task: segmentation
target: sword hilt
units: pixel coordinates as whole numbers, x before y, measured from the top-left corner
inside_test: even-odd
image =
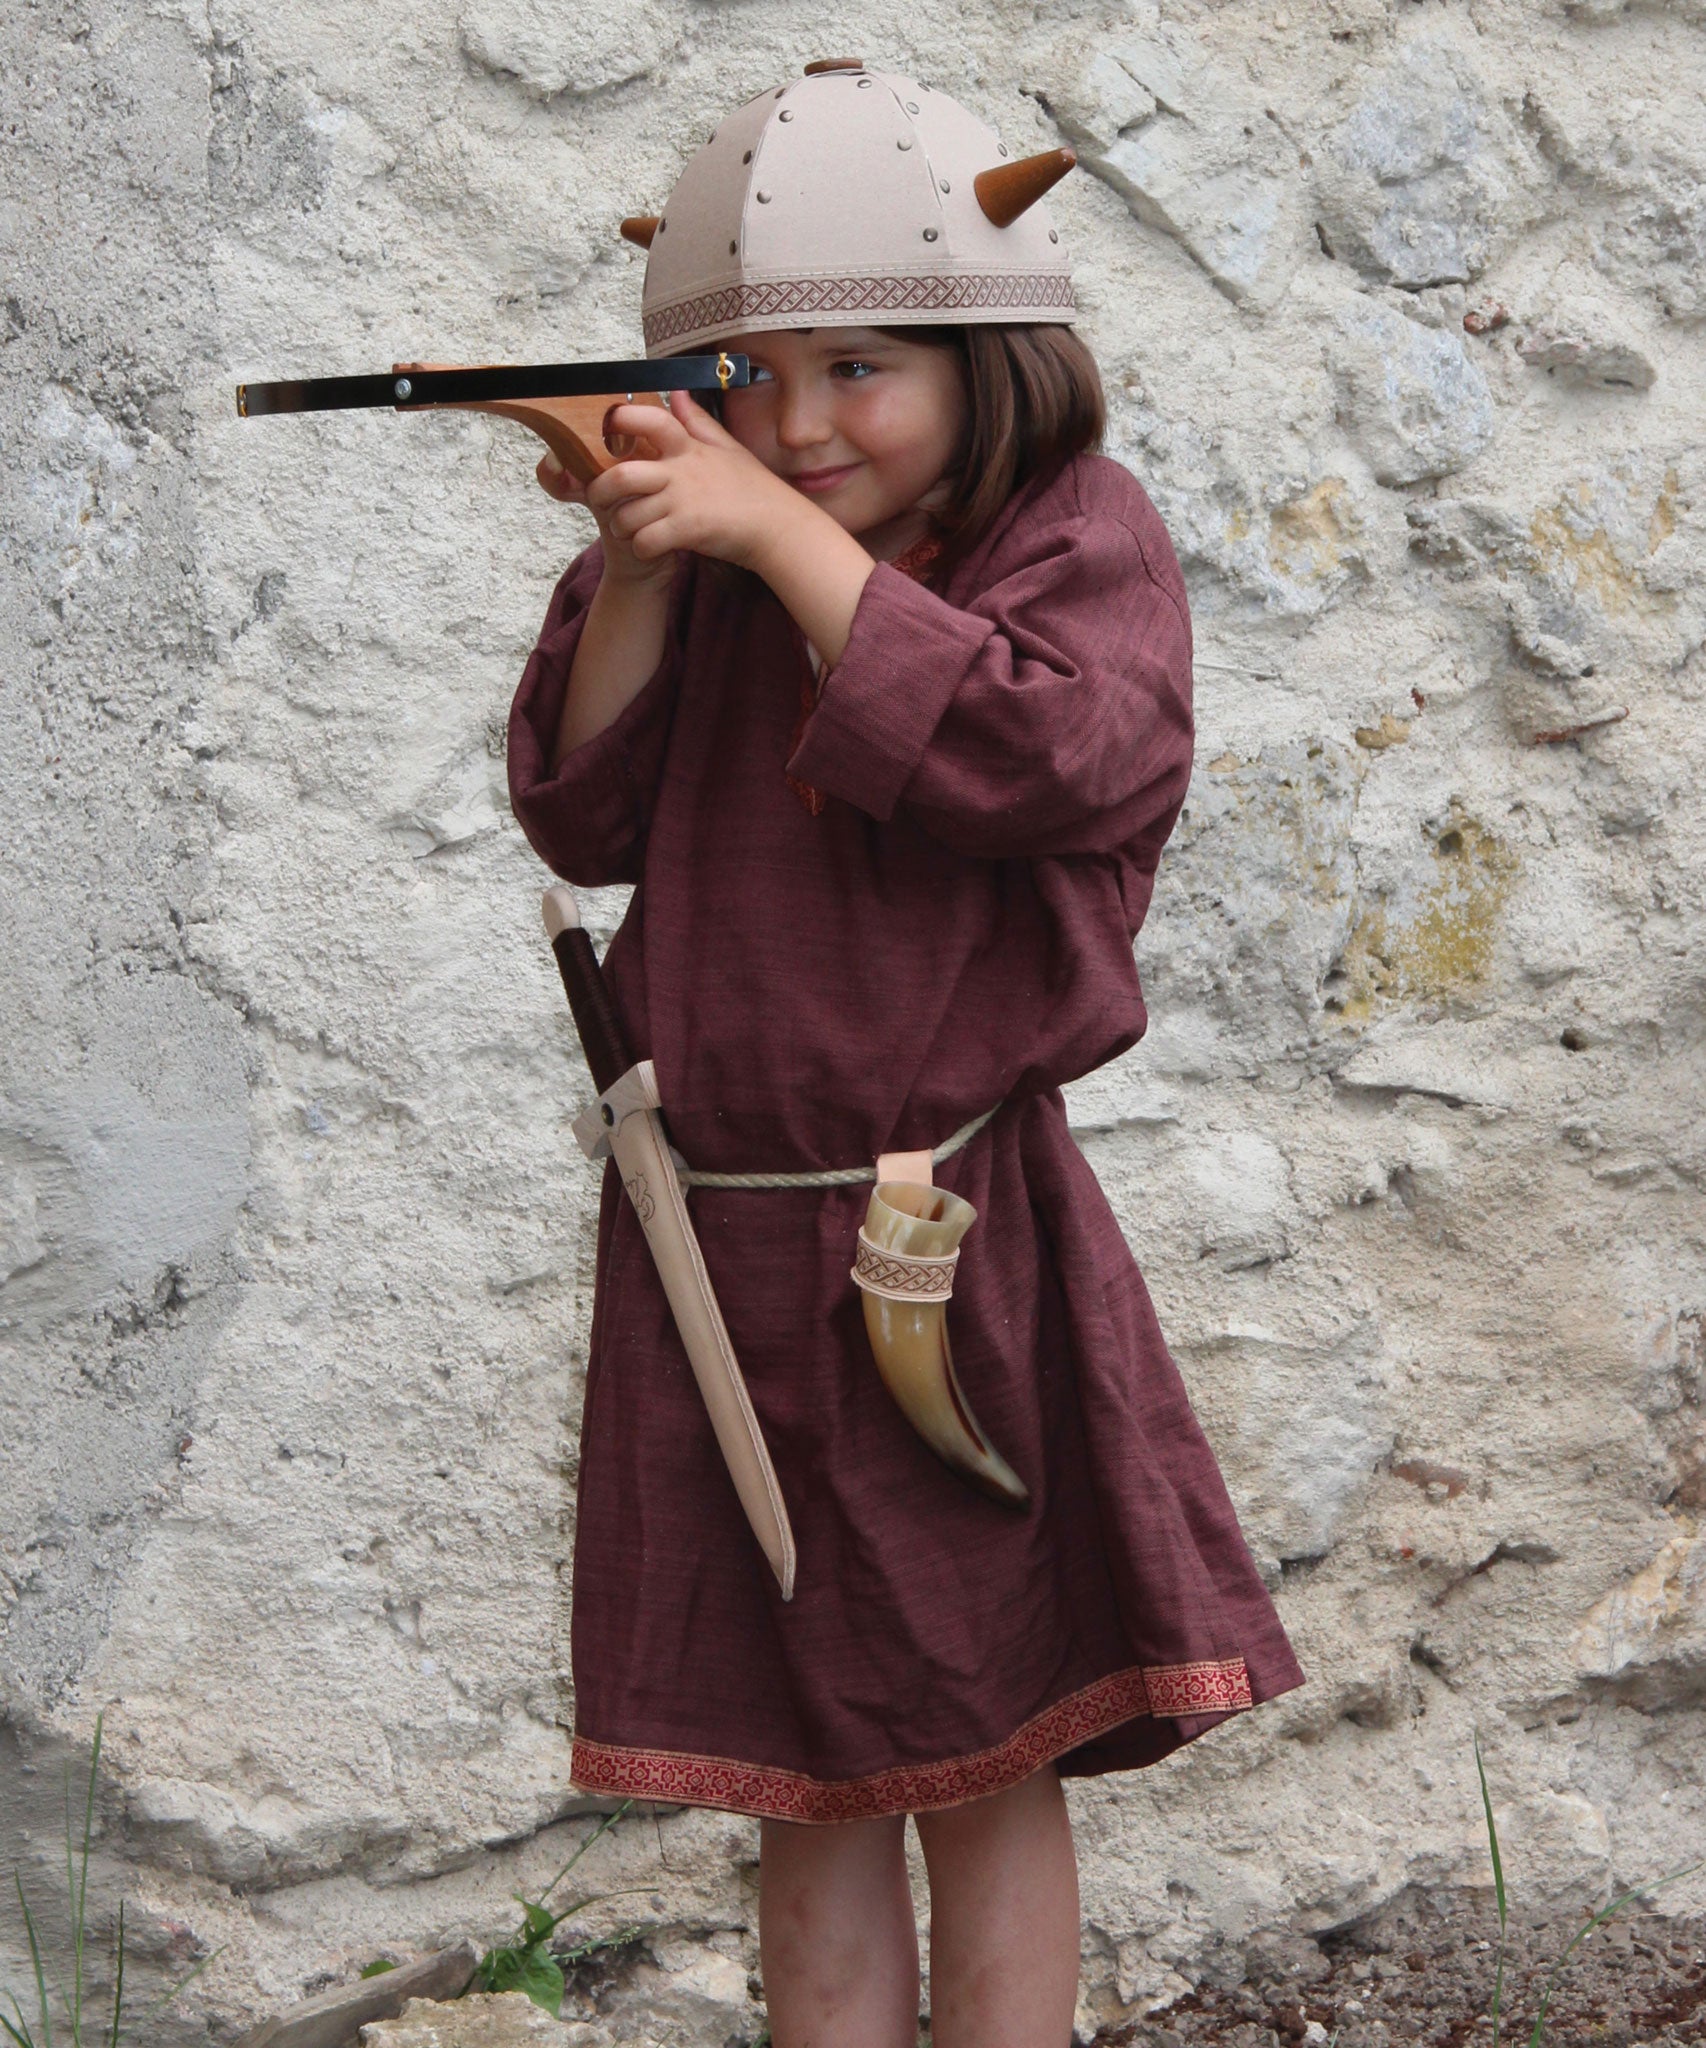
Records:
[[[589,935],[581,924],[577,903],[569,887],[559,883],[544,893],[542,907],[545,924],[595,1090],[602,1095],[633,1065],[625,1035]]]

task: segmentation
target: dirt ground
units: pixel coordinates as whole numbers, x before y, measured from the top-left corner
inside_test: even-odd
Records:
[[[1498,1928],[1494,1905],[1453,1898],[1409,1902],[1350,1932],[1316,1941],[1288,1935],[1261,1939],[1246,1948],[1244,1982],[1203,1986],[1164,2012],[1099,2033],[1096,2048],[1328,2048],[1380,2048],[1414,2042],[1436,2048],[1489,2048]],[[1706,1922],[1631,1910],[1587,1936],[1558,1975],[1543,2038],[1552,2048],[1687,2048],[1706,2043]],[[1508,1945],[1500,2038],[1512,2048],[1526,2048],[1548,1972],[1581,1923],[1569,1921],[1518,1925],[1513,1918]]]

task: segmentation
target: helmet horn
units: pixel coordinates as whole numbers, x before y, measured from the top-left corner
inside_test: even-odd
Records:
[[[660,223],[660,216],[636,216],[624,218],[619,225],[622,238],[642,248],[649,249]]]
[[[1076,164],[1076,154],[1071,148],[1061,147],[984,170],[974,177],[974,192],[986,217],[997,227],[1007,227],[1057,183]]]

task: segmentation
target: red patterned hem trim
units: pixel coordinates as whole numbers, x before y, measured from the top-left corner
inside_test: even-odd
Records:
[[[862,1778],[826,1782],[783,1769],[723,1758],[614,1746],[576,1735],[571,1759],[571,1781],[583,1791],[713,1808],[809,1823],[828,1823],[939,1809],[1005,1790],[1055,1758],[1132,1718],[1242,1712],[1253,1705],[1246,1665],[1238,1658],[1165,1667],[1136,1667],[1104,1677],[1036,1715],[1005,1741],[973,1755],[895,1768]]]

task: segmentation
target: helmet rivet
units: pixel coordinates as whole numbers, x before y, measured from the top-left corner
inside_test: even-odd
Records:
[[[793,117],[793,110],[788,109],[784,109],[779,112],[778,117],[779,121],[790,121]]]
[[[946,178],[939,181],[939,189],[943,194],[947,194],[951,191],[950,183]]]
[[[753,152],[748,149],[743,155],[743,164],[750,164],[752,160]]]
[[[777,88],[773,96],[774,98],[779,99],[784,95],[786,88]]]
[[[872,84],[872,80],[867,77],[860,77],[857,82],[860,89],[869,89]]]
[[[729,244],[729,253],[732,257],[738,253],[738,244],[736,240],[731,240]]]
[[[907,112],[916,115],[919,111],[919,107],[917,103],[909,101],[905,103]]]
[[[938,238],[938,230],[934,228],[928,228],[923,231],[923,238],[928,242],[935,242]]]
[[[1050,228],[1049,235],[1049,240],[1053,243],[1058,243],[1059,239],[1058,231]]]
[[[1004,144],[998,144],[998,154],[1005,158],[1008,154],[1008,150]]]
[[[762,204],[770,202],[772,195],[767,191],[760,190],[756,192],[755,197],[758,202]]]
[[[910,138],[899,138],[897,141],[897,147],[902,151],[908,151],[913,147],[912,142]]]

